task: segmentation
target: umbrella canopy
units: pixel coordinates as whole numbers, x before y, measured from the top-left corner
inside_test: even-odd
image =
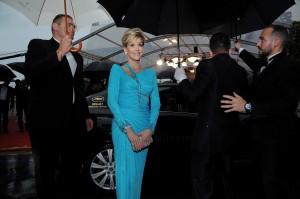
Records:
[[[246,33],[256,30],[261,29],[266,25],[270,24],[288,8],[295,4],[294,0],[221,0],[219,1],[205,0],[200,1],[196,0],[155,0],[151,1],[137,0],[125,0],[121,1],[107,0],[97,0],[110,14],[114,20],[117,26],[130,28],[139,27],[144,31],[154,35],[175,34],[193,34],[214,33],[216,29],[212,29],[224,25],[228,28],[219,30],[226,30],[230,33],[234,30],[235,22],[238,20],[237,26],[238,34]],[[269,9],[268,8],[273,5],[278,5]]]
[[[26,73],[25,72],[24,62],[15,62],[7,64],[11,69],[16,71],[22,74]]]
[[[13,73],[13,72],[8,66],[0,64],[0,81],[11,80],[17,76]]]
[[[26,17],[32,21],[36,26],[41,25],[51,25],[54,17],[58,14],[64,14],[64,0],[0,0],[2,2],[16,9],[22,13]],[[74,21],[78,28],[87,25],[91,25],[92,23],[111,19],[110,17],[101,6],[96,1],[88,0],[67,0],[66,4],[67,6],[67,14],[73,17]]]
[[[84,71],[84,77],[92,80],[96,80],[107,79],[108,81],[109,74],[113,64],[112,62],[104,61],[96,61],[98,62],[93,62],[86,65],[85,64]]]
[[[175,34],[200,34],[218,25],[220,25],[242,15],[250,5],[250,2],[237,0],[222,0],[217,3],[210,0],[196,1],[198,0],[155,0],[151,1],[137,0],[124,0],[120,2],[111,0],[98,0],[99,3],[108,11],[118,27],[128,27],[126,28],[139,27],[144,31],[154,35]]]
[[[294,0],[254,0],[250,6],[246,11],[242,17],[233,21],[215,27],[203,33],[212,34],[216,32],[225,32],[232,36],[235,36],[254,31],[262,29],[266,26],[271,24],[283,13],[289,8],[295,4]],[[273,5],[281,5],[279,6],[271,6]]]

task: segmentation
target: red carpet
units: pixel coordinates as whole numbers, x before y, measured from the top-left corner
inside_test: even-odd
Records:
[[[8,129],[9,133],[8,134],[0,133],[0,151],[7,150],[14,150],[27,149],[31,149],[31,145],[29,135],[27,131],[23,132],[20,132],[19,129],[16,116],[10,116],[9,119]]]

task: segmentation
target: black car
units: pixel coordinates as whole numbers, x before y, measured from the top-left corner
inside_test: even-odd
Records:
[[[160,83],[159,90],[161,105],[160,112],[154,136],[153,137],[154,141],[150,146],[145,169],[143,183],[143,193],[149,193],[153,187],[153,182],[155,182],[155,190],[160,192],[176,192],[186,198],[190,191],[190,141],[193,130],[196,117],[195,107],[185,101],[182,95],[178,90],[176,83]],[[107,90],[91,95],[87,97],[90,112],[92,115],[96,125],[92,132],[88,135],[87,144],[87,157],[89,157],[85,165],[86,173],[90,181],[96,189],[103,190],[110,192],[115,190],[115,167],[113,147],[111,135],[111,123],[113,116],[107,105]],[[238,159],[245,158],[249,154],[247,150],[249,149],[245,142],[238,142],[239,146],[237,151]]]

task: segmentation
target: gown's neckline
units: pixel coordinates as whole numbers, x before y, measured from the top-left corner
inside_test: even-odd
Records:
[[[127,63],[125,64],[124,64],[130,71],[132,74],[137,74],[145,70],[142,68],[139,72],[135,72],[132,66],[128,63]]]

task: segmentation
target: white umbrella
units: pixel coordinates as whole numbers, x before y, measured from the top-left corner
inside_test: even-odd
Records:
[[[36,26],[45,25],[51,25],[54,17],[58,14],[64,14],[64,0],[0,0],[1,2],[5,3],[21,12],[24,16],[31,20]],[[91,25],[96,22],[100,22],[113,19],[111,17],[101,5],[94,0],[67,0],[66,5],[67,3],[67,14],[73,17],[74,21],[78,28],[88,25]]]

